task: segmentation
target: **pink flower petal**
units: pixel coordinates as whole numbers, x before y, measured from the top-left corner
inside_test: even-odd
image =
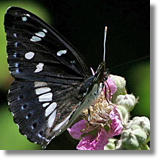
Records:
[[[80,142],[79,143],[76,148],[79,150],[94,150],[93,147],[92,141],[93,141],[95,137],[92,135],[88,135],[90,134],[87,135],[83,137],[82,138]]]
[[[106,131],[105,132],[104,128],[100,128],[102,129],[99,132],[98,131],[96,136],[91,135],[87,135],[81,139],[81,140],[77,146],[76,148],[79,150],[103,150],[105,145],[108,143],[108,135]]]
[[[117,88],[114,81],[108,76],[107,82],[106,80],[104,83],[105,86],[103,87],[103,91],[105,94],[105,87],[107,90],[107,98],[110,99],[111,99],[112,95],[116,92]]]
[[[91,130],[87,127],[88,122],[84,120],[80,120],[80,121],[74,124],[71,128],[67,128],[67,129],[69,133],[72,137],[72,138],[77,139],[79,139],[83,133],[87,133]]]
[[[116,109],[118,107],[114,107],[114,109],[110,112],[109,116],[111,120],[110,129],[109,128],[109,133],[108,133],[110,138],[116,135],[119,135],[121,132],[123,127],[122,124],[120,117]]]

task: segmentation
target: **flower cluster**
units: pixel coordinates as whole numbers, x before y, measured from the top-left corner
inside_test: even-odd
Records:
[[[101,150],[130,149],[149,149],[147,143],[150,137],[150,123],[147,117],[136,117],[132,120],[129,121],[129,112],[133,109],[136,104],[138,100],[133,94],[128,94],[125,88],[126,84],[125,79],[119,76],[110,75],[107,80],[104,84],[102,91],[98,97],[95,103],[89,106],[89,110],[85,109],[82,114],[83,119],[76,123],[70,128],[67,129],[70,135],[75,139],[80,140],[76,148],[79,150]],[[114,138],[114,136],[118,136],[118,139]]]

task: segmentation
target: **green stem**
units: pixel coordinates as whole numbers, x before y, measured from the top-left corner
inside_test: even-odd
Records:
[[[146,144],[142,144],[144,145],[141,145],[140,149],[141,147],[141,150],[150,150],[150,147]]]

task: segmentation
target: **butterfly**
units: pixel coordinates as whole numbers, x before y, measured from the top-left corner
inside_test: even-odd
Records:
[[[12,114],[14,118],[14,122],[18,125],[20,133],[26,136],[29,141],[39,144],[44,148],[50,143],[53,138],[65,131],[67,127],[71,126],[74,121],[80,114],[83,109],[91,105],[95,100],[102,89],[104,80],[107,78],[107,73],[105,67],[105,48],[104,50],[103,61],[99,66],[94,75],[92,70],[88,65],[82,55],[61,35],[57,31],[31,12],[18,7],[10,7],[6,12],[4,25],[7,38],[7,59],[10,73],[15,79],[11,85],[9,90],[8,97],[9,110]],[[104,41],[104,47],[105,45],[106,34],[105,34]],[[107,26],[104,31],[107,32]]]

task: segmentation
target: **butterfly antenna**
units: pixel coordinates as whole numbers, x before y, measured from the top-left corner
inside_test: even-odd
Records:
[[[105,26],[104,35],[104,49],[103,58],[103,62],[105,62],[106,50],[106,42],[107,32],[107,28],[108,30],[107,26]]]

